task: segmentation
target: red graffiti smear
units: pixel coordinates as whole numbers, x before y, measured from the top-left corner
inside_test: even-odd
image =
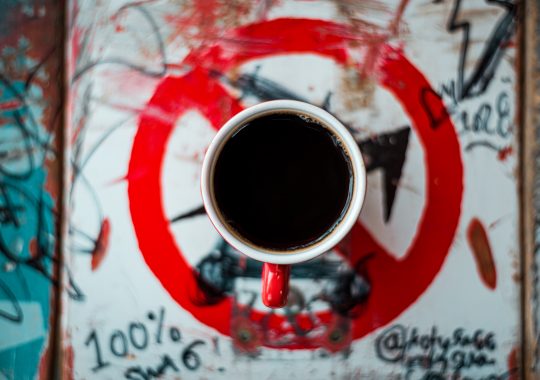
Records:
[[[10,100],[8,101],[0,102],[0,111],[12,110],[20,108],[22,105],[22,103],[18,100]]]
[[[108,249],[109,243],[109,239],[111,231],[110,222],[108,218],[105,218],[102,223],[96,242],[94,250],[92,251],[91,268],[94,272],[100,265],[105,257]]]
[[[174,129],[176,120],[188,110],[195,109],[217,129],[228,119],[243,108],[239,101],[232,96],[212,73],[226,72],[245,62],[271,55],[298,53],[315,54],[332,59],[340,65],[354,65],[359,71],[362,66],[361,62],[354,62],[349,51],[349,44],[362,39],[344,25],[322,20],[302,19],[278,19],[234,29],[217,45],[210,44],[189,54],[184,62],[193,66],[193,70],[182,76],[168,76],[162,80],[141,116],[134,142],[127,176],[131,215],[140,250],[148,266],[172,297],[198,320],[225,335],[232,335],[231,314],[235,301],[230,297],[213,304],[200,304],[198,281],[172,233],[164,209],[161,187],[162,167],[168,141]],[[370,296],[358,315],[352,318],[350,324],[350,339],[357,339],[390,322],[416,301],[429,286],[441,268],[452,243],[460,215],[463,186],[463,171],[458,139],[450,118],[445,118],[434,128],[430,114],[419,101],[422,91],[431,87],[424,76],[409,62],[400,50],[387,45],[382,48],[377,70],[379,84],[391,93],[407,114],[424,150],[426,163],[426,203],[412,243],[400,260],[379,244],[360,222],[352,230],[351,255],[344,257],[353,268],[364,261],[363,270],[372,285]],[[295,334],[292,325],[281,315],[245,308],[247,318],[253,323],[264,326],[275,338],[264,342],[269,347],[295,349],[311,349],[320,347],[320,341]],[[317,323],[328,328],[333,323],[335,316],[330,310],[316,313]],[[312,325],[312,317],[306,314],[299,314],[294,319],[299,326]],[[443,103],[435,97],[431,102],[440,109]]]
[[[507,157],[511,155],[513,152],[513,148],[510,146],[500,149],[497,155],[497,158],[501,161],[505,161]]]
[[[492,251],[486,231],[483,225],[477,218],[473,218],[469,224],[467,231],[467,239],[475,260],[478,271],[483,282],[489,289],[493,290],[496,288],[497,280],[497,276],[495,264]]]
[[[37,238],[34,237],[30,239],[28,246],[28,250],[30,254],[31,257],[36,258],[38,257],[39,251],[38,252],[39,249],[37,241]]]
[[[511,380],[517,380],[519,379],[519,375],[518,371],[519,367],[518,360],[518,347],[514,347],[510,352],[508,355],[507,360],[508,372],[509,374],[508,379]]]
[[[73,380],[75,379],[74,372],[74,351],[73,347],[70,345],[64,349],[64,355],[62,363],[63,365],[62,378],[68,380]]]

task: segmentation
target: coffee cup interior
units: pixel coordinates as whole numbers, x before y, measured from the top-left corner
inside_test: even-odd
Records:
[[[281,100],[262,103],[244,110],[228,121],[220,130],[212,142],[205,157],[201,179],[201,187],[205,208],[212,223],[225,240],[239,251],[257,260],[277,264],[290,264],[311,259],[329,250],[339,242],[356,222],[364,199],[366,181],[365,168],[359,148],[350,132],[334,117],[324,110],[303,102]]]

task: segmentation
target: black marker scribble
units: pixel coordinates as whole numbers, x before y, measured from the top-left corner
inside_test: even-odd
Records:
[[[375,353],[380,362],[389,363],[401,368],[406,378],[439,379],[469,379],[476,378],[501,380],[512,378],[511,375],[517,372],[519,368],[513,367],[502,373],[498,370],[499,365],[496,353],[498,348],[496,332],[480,328],[469,330],[463,327],[456,327],[449,333],[439,332],[439,326],[432,326],[428,331],[415,327],[396,324],[384,329],[375,339]]]
[[[3,106],[0,112],[2,119],[2,140],[0,144],[0,252],[5,277],[0,280],[0,292],[7,303],[0,310],[0,317],[15,323],[22,323],[24,316],[17,294],[12,286],[18,286],[23,292],[23,297],[30,299],[32,296],[24,268],[37,272],[56,288],[60,285],[55,272],[60,262],[56,248],[55,230],[59,216],[47,193],[39,173],[46,164],[46,159],[60,160],[60,155],[52,142],[62,109],[60,102],[51,106],[50,126],[42,126],[38,121],[34,104],[35,100],[31,92],[39,82],[40,74],[56,55],[58,51],[56,45],[46,51],[41,60],[29,67],[23,65],[17,67],[16,75],[17,79],[9,77],[6,73],[0,71],[0,93],[2,97]],[[83,296],[65,264],[60,270],[66,275],[67,281],[66,288],[73,299],[81,299]],[[53,71],[48,73],[52,79],[58,74]],[[36,189],[35,184],[36,177],[40,187]]]
[[[475,148],[478,147],[484,147],[497,152],[501,151],[503,148],[497,146],[490,142],[486,140],[481,140],[477,141],[474,141],[470,143],[468,143],[465,147],[465,151],[470,151]]]
[[[446,28],[453,33],[459,31],[463,33],[461,50],[459,60],[457,84],[457,100],[461,100],[482,94],[487,88],[492,80],[503,55],[507,45],[514,33],[517,8],[516,4],[510,1],[504,0],[486,0],[486,3],[500,6],[504,8],[506,12],[499,22],[495,25],[491,34],[485,43],[485,47],[472,72],[468,77],[465,73],[465,68],[468,57],[468,50],[470,42],[470,37],[471,23],[468,21],[458,21],[458,16],[461,6],[462,0],[456,0]]]
[[[11,321],[17,323],[22,323],[24,315],[16,297],[4,281],[0,277],[0,294],[3,294],[11,304],[12,308],[13,309],[11,313],[8,311],[0,309],[0,317]]]
[[[132,9],[137,11],[143,16],[145,20],[151,28],[153,37],[158,48],[160,59],[160,69],[155,71],[147,69],[147,68],[129,61],[122,57],[117,57],[105,58],[88,62],[83,65],[83,67],[77,69],[71,80],[73,83],[80,79],[86,73],[96,67],[102,65],[120,65],[148,76],[160,78],[164,76],[167,71],[165,43],[164,42],[159,31],[159,26],[150,13],[141,3],[125,4],[116,12],[115,16],[119,15],[127,10]]]

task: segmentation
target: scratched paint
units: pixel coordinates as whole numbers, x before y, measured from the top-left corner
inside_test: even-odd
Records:
[[[519,285],[513,279],[519,214],[515,173],[519,151],[516,136],[515,4],[478,1],[429,2],[372,0],[364,2],[333,1],[139,2],[69,2],[68,71],[70,86],[68,103],[69,153],[73,176],[70,186],[69,257],[75,283],[85,300],[68,300],[65,313],[66,351],[73,360],[68,372],[75,378],[103,377],[120,378],[239,378],[295,376],[299,378],[394,378],[408,374],[420,377],[501,378],[515,374],[515,352],[519,331]],[[199,184],[201,164],[210,140],[228,118],[252,104],[282,98],[301,100],[323,107],[338,117],[353,134],[364,155],[368,174],[367,202],[351,235],[321,259],[291,267],[290,303],[282,311],[265,309],[260,298],[261,263],[246,258],[219,238],[203,212]]]
[[[61,104],[59,98],[59,72],[61,57],[56,49],[59,8],[54,2],[30,1],[0,2],[0,231],[0,331],[0,366],[2,377],[17,379],[46,378],[50,370],[50,357],[45,354],[50,349],[51,329],[53,322],[54,293],[56,281],[55,262],[58,258],[56,242],[58,209],[57,202],[59,183],[59,143],[58,138]],[[50,34],[44,34],[42,30],[48,30]]]

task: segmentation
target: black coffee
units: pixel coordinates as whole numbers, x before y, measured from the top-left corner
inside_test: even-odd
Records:
[[[336,136],[319,124],[297,114],[275,113],[257,118],[242,126],[225,144],[217,160],[214,172],[214,192],[217,204],[225,220],[241,237],[257,246],[274,250],[289,250],[310,245],[320,240],[330,233],[344,215],[350,201],[353,183],[352,166],[349,158],[342,148]]]

